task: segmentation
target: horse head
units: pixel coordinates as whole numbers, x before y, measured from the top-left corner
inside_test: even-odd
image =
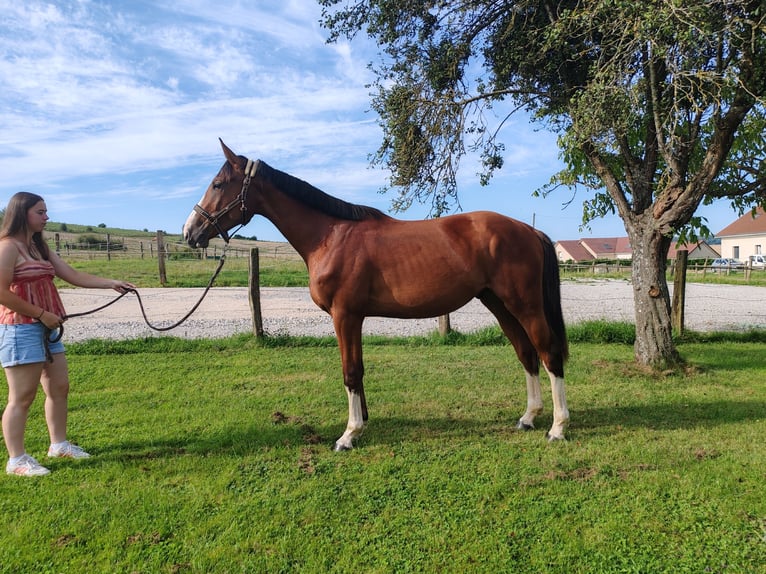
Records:
[[[219,139],[226,161],[211,182],[200,200],[194,207],[183,228],[184,239],[192,247],[207,247],[211,238],[220,235],[228,244],[229,238],[228,231],[238,225],[242,226],[248,223],[254,213],[247,209],[247,194],[250,181],[256,170],[257,163],[236,154]]]

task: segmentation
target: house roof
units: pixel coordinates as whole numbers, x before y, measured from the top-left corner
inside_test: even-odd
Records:
[[[590,252],[592,256],[598,259],[603,258],[614,258],[618,254],[629,254],[632,252],[628,237],[614,237],[612,238],[585,238],[580,240],[584,247]]]
[[[563,240],[556,243],[575,261],[580,261],[589,260],[593,258],[592,254],[582,245],[580,240]]]
[[[723,237],[745,235],[754,235],[766,233],[766,213],[762,207],[758,207],[755,212],[755,216],[749,211],[732,223],[716,234],[717,237]]]
[[[719,255],[718,251],[703,240],[701,240],[691,244],[687,243],[678,245],[673,241],[668,251],[667,259],[675,259],[676,255],[679,250],[687,250],[690,257],[694,254],[698,255],[698,258],[702,258],[708,255],[712,256],[714,253],[716,257]]]
[[[632,251],[628,237],[620,237],[616,238],[585,238],[577,240],[561,240],[556,242],[557,246],[575,261],[589,261],[597,259],[617,259],[618,255],[631,256]],[[668,252],[668,259],[674,259],[678,249],[686,249],[690,255],[694,253],[699,256],[718,256],[718,251],[704,241],[704,239],[692,244],[684,244],[677,247],[675,241],[671,245]]]
[[[584,238],[576,240],[563,240],[556,242],[560,249],[564,251],[575,261],[587,261],[597,259],[615,259],[619,256],[628,256],[632,253],[628,237],[613,237],[611,238]]]

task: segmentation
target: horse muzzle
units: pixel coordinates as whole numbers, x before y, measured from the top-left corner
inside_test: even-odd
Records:
[[[204,221],[202,222],[194,210],[190,215],[183,227],[183,237],[185,242],[192,248],[204,248],[208,246],[209,242],[209,238],[205,228]]]

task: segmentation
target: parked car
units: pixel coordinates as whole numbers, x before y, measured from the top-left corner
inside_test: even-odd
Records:
[[[731,258],[717,258],[712,262],[711,266],[715,269],[734,269],[743,268],[744,264],[740,260]]]
[[[766,255],[751,255],[749,258],[749,264],[751,268],[756,269],[766,269]]]

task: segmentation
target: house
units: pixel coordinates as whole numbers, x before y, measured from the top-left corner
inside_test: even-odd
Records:
[[[582,240],[564,240],[555,242],[555,250],[559,261],[564,262],[579,262],[593,260],[594,258],[591,252],[582,245]]]
[[[675,241],[670,246],[667,259],[670,260],[674,260],[678,251],[684,249],[688,251],[687,260],[707,260],[711,261],[721,256],[715,245],[711,245],[706,242],[701,240],[693,244],[688,244],[676,245]]]
[[[760,206],[755,212],[749,211],[741,217],[720,231],[717,236],[721,241],[721,257],[739,259],[746,262],[751,255],[766,254],[766,212]]]
[[[564,240],[556,242],[555,248],[559,261],[585,262],[599,260],[623,260],[632,259],[632,251],[628,237],[617,237],[615,238],[584,238],[577,240]],[[702,240],[694,244],[678,246],[673,242],[668,252],[668,260],[674,260],[678,250],[683,249],[688,250],[688,260],[708,259],[712,260],[721,256],[714,247]]]
[[[559,261],[572,261],[579,262],[583,261],[604,260],[631,259],[632,253],[629,242],[628,237],[616,237],[614,238],[585,238],[577,240],[566,240],[556,242],[555,247]]]

